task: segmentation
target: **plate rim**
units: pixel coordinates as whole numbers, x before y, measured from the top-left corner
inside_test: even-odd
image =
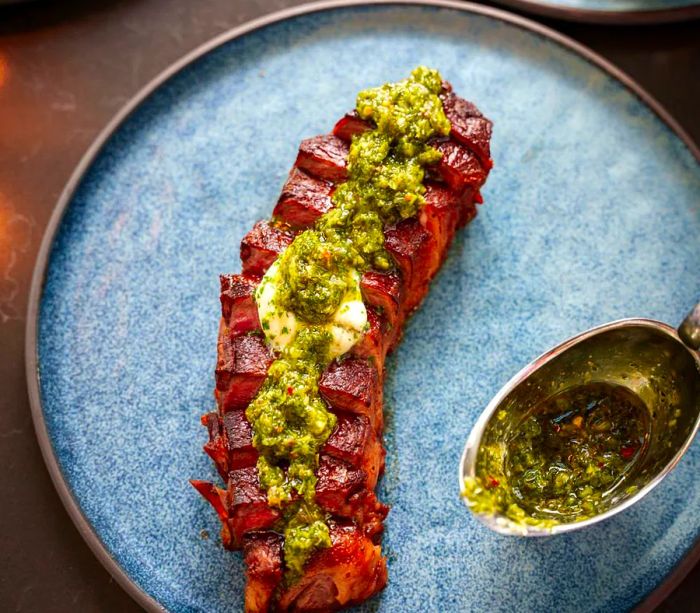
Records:
[[[501,5],[544,17],[560,19],[573,22],[628,26],[676,23],[700,18],[700,3],[692,5],[656,9],[652,10],[637,10],[623,11],[570,7],[558,4],[543,3],[536,0],[493,0]]]
[[[94,527],[86,517],[66,479],[49,436],[42,403],[38,353],[38,331],[40,308],[51,251],[60,225],[78,186],[109,139],[143,102],[162,85],[192,63],[226,43],[267,26],[305,15],[343,9],[376,6],[418,6],[449,9],[483,16],[507,23],[552,41],[581,57],[619,81],[658,116],[676,134],[700,165],[700,150],[689,135],[663,106],[641,86],[623,71],[594,51],[571,38],[533,20],[501,9],[458,0],[320,0],[276,11],[244,23],[217,35],[186,53],[145,84],[109,121],[94,139],[77,164],[56,202],[43,234],[33,271],[30,288],[25,331],[25,370],[32,420],[43,459],[58,495],[72,522],[97,559],[134,601],[149,612],[166,611],[165,607],[138,585],[111,554]],[[700,538],[660,583],[637,604],[635,610],[642,612],[652,611],[683,579],[700,559]],[[501,0],[513,4],[529,4],[529,0]]]

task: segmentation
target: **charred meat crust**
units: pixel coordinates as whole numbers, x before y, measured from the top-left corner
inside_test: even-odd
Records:
[[[492,122],[484,117],[474,104],[465,100],[450,91],[441,96],[445,114],[451,125],[450,137],[473,151],[479,158],[487,170],[492,167],[492,161],[490,155],[490,143],[492,132]]]
[[[452,189],[461,194],[467,186],[477,189],[484,184],[487,174],[478,156],[471,150],[463,145],[452,140],[445,139],[437,141],[432,144],[434,148],[441,152],[442,156],[433,171]]]
[[[301,143],[295,164],[297,168],[316,178],[332,182],[341,182],[347,180],[347,158],[349,151],[348,143],[332,134],[328,134],[306,139]]]
[[[230,333],[234,336],[251,332],[260,328],[259,316],[254,298],[254,292],[261,280],[258,276],[229,274],[220,276],[220,283],[221,289],[220,298],[222,310],[222,317]]]
[[[264,530],[272,527],[281,517],[280,511],[269,506],[266,493],[261,488],[256,467],[248,467],[230,471],[228,478],[227,500],[228,520],[229,527],[232,537],[232,543],[235,548],[239,548],[242,544],[244,535],[252,531]]]
[[[384,451],[378,435],[365,415],[342,412],[338,412],[336,427],[322,448],[322,453],[330,457],[345,461],[352,466],[363,470],[366,476],[366,487],[371,490],[375,488],[378,479],[384,468]]]
[[[243,238],[240,248],[240,256],[242,264],[243,275],[262,276],[282,251],[291,244],[294,238],[293,232],[265,220],[257,222],[249,233]]]
[[[231,410],[245,408],[257,393],[265,378],[269,367],[273,360],[272,352],[267,346],[263,337],[255,335],[232,336],[222,321],[219,334],[217,363],[215,373],[216,388],[215,393],[220,412],[223,414]]]
[[[353,111],[345,115],[336,123],[333,129],[333,135],[347,142],[351,141],[353,136],[360,134],[372,128],[370,123],[360,118],[356,111]]]
[[[346,411],[366,416],[377,432],[381,432],[382,428],[381,394],[380,379],[378,369],[366,359],[353,357],[334,361],[322,375],[319,381],[319,390],[322,396],[335,411]]]
[[[436,240],[418,219],[412,218],[403,221],[385,230],[385,248],[392,256],[403,277],[406,291],[403,308],[404,314],[410,314],[418,305],[427,292],[428,283],[439,266],[442,256],[438,250]]]
[[[331,196],[332,192],[332,183],[315,177],[295,167],[291,172],[282,189],[282,193],[273,212],[274,217],[283,221],[293,228],[299,229],[309,227],[320,217],[332,208]]]

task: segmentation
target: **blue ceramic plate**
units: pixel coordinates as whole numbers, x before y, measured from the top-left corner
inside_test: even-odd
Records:
[[[36,273],[29,331],[28,369],[38,435],[58,488],[79,528],[105,565],[144,606],[178,611],[240,611],[244,584],[241,555],[221,550],[216,515],[187,482],[189,478],[215,478],[213,467],[200,448],[207,437],[198,416],[211,408],[219,307],[218,273],[238,270],[238,242],[257,219],[268,216],[302,138],[328,131],[362,88],[403,77],[418,63],[435,66],[496,123],[492,146],[495,161],[478,218],[459,236],[421,311],[409,322],[402,346],[389,361],[386,392],[388,463],[379,494],[392,507],[383,544],[389,561],[390,585],[361,611],[497,610],[618,611],[636,604],[657,587],[688,553],[700,531],[700,444],[695,444],[667,480],[635,508],[588,530],[545,540],[505,538],[488,531],[472,518],[459,498],[456,475],[462,446],[473,423],[492,395],[522,366],[551,345],[589,326],[633,314],[676,322],[697,299],[697,264],[700,259],[700,169],[688,144],[610,67],[573,43],[520,18],[466,4],[435,3],[431,6],[323,6],[279,15],[228,34],[176,65],[127,108],[88,154],[60,202]]]

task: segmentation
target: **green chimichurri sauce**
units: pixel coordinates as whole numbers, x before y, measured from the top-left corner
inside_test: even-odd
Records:
[[[439,160],[441,154],[426,143],[431,137],[448,135],[450,128],[439,97],[443,81],[438,71],[418,66],[406,80],[363,91],[357,96],[356,109],[361,117],[372,121],[377,127],[353,138],[349,152],[347,181],[336,187],[332,197],[334,208],[320,218],[313,227],[298,235],[276,262],[274,312],[261,318],[266,336],[271,316],[293,314],[296,333],[285,327],[275,339],[290,337],[272,366],[261,389],[245,413],[253,428],[253,443],[260,454],[257,467],[262,487],[267,491],[269,505],[283,508],[284,553],[288,582],[297,579],[307,558],[317,549],[331,546],[326,516],[314,501],[319,450],[334,429],[336,419],[319,395],[317,379],[333,358],[329,348],[332,341],[327,325],[347,297],[358,294],[359,273],[370,268],[388,270],[393,263],[384,249],[383,226],[414,216],[424,201],[424,167]]]
[[[565,391],[550,398],[526,412],[524,417],[500,442],[482,446],[479,450],[476,478],[466,480],[464,495],[476,513],[499,513],[518,523],[550,528],[557,524],[584,520],[607,510],[619,492],[627,489],[628,478],[647,448],[649,435],[649,419],[647,409],[638,397],[625,388],[604,383],[592,383]],[[495,419],[505,422],[507,416],[498,414]]]

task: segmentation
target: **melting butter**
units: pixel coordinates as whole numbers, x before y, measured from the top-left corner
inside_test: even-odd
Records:
[[[301,328],[309,325],[297,317],[293,312],[278,305],[276,300],[277,290],[281,281],[279,273],[279,257],[268,269],[255,293],[255,300],[258,307],[259,318],[267,341],[275,351],[282,352],[294,339]],[[360,285],[360,274],[356,271],[352,271],[348,290],[338,308],[327,323],[320,326],[331,334],[330,357],[335,358],[347,353],[360,339],[368,326],[367,312],[361,296]]]

